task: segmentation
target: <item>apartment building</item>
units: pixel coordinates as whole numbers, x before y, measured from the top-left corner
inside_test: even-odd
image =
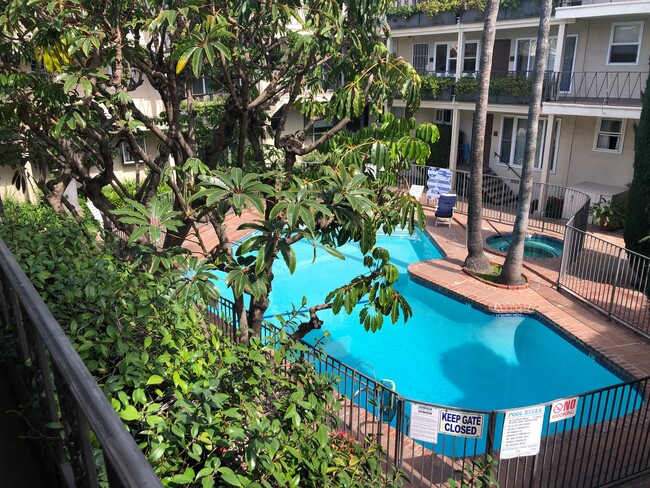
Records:
[[[644,29],[650,18],[650,0],[625,1],[574,0],[555,7],[551,19],[550,46],[535,167],[535,181],[577,188],[592,194],[592,201],[624,191],[633,177],[634,130],[641,113],[641,94],[647,80],[650,51],[650,29]],[[456,13],[445,12],[432,19],[412,8],[402,10],[402,16],[390,15],[391,34],[390,49],[410,61],[423,77],[422,104],[415,116],[418,120],[447,125],[448,166],[453,169],[467,166],[475,103],[475,94],[483,21],[482,13],[475,10]],[[493,56],[487,126],[485,136],[485,163],[500,176],[516,178],[523,159],[531,75],[534,64],[537,31],[541,6],[534,0],[521,0],[517,7],[500,7]],[[399,114],[404,113],[404,104],[397,101],[393,110]]]

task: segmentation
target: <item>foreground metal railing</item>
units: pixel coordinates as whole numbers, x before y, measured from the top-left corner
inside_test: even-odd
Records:
[[[566,223],[576,215],[575,226],[586,230],[590,197],[580,191],[560,186],[534,182],[533,185],[529,218],[529,227],[543,232],[551,231],[562,235]],[[513,224],[515,221],[520,180],[516,178],[509,178],[493,175],[483,175],[483,218],[496,222]],[[457,212],[467,214],[470,185],[470,175],[469,171],[453,170],[452,175],[452,187],[450,192],[458,194]],[[426,188],[420,200],[423,205],[434,206],[437,201],[427,198],[426,191],[428,180],[428,167],[413,165],[410,170],[402,174],[404,184],[407,188],[413,185],[422,185]]]
[[[647,294],[650,290],[650,258],[611,243],[579,229],[571,225],[567,225],[564,240],[563,256],[558,279],[558,288],[566,291],[597,308],[611,319],[623,323],[650,338],[650,303]]]
[[[488,411],[456,408],[402,397],[398,392],[382,384],[382,380],[363,373],[359,369],[373,370],[362,362],[353,368],[304,342],[303,358],[312,362],[320,373],[328,373],[340,378],[338,392],[341,396],[342,406],[334,423],[337,428],[352,435],[361,441],[369,435],[385,449],[386,470],[391,470],[393,465],[404,471],[412,487],[446,487],[450,478],[460,480],[464,469],[490,454],[498,463],[494,471],[502,488],[557,487],[591,487],[612,485],[650,472],[650,404],[648,396],[649,377],[630,381],[578,395],[560,402],[549,402],[521,409]],[[511,457],[504,450],[505,444],[511,442],[508,451],[512,451],[512,429],[504,428],[505,418],[527,415],[526,410],[542,411],[539,449],[534,454]],[[440,433],[431,425],[423,430],[421,423],[414,426],[414,417],[423,411],[431,418],[441,419],[458,414],[472,418],[477,431],[466,437]],[[262,337],[275,337],[280,329],[267,323],[263,326]],[[237,337],[237,328],[234,321],[221,316],[218,325],[231,324],[230,336]],[[574,410],[574,414],[555,420],[550,417],[565,408]],[[607,363],[596,351],[588,351],[595,359]],[[223,310],[233,309],[231,301],[220,298],[225,304]],[[524,428],[517,435],[528,431]]]
[[[4,338],[3,345],[15,344],[17,357],[13,364],[6,364],[12,379],[16,380],[22,402],[35,408],[34,425],[43,436],[38,445],[50,486],[83,487],[96,487],[107,482],[109,486],[126,487],[158,487],[163,486],[135,442],[58,324],[4,243],[0,239],[0,330]],[[100,482],[96,461],[103,458],[107,480]]]

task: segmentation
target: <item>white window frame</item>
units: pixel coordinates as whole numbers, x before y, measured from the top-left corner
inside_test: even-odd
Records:
[[[458,45],[456,48],[456,57],[452,58],[450,57],[451,49],[455,43],[453,40],[448,42],[444,42],[434,43],[434,65],[434,70],[438,75],[451,76],[455,76],[456,72],[456,67],[452,71],[450,68],[450,62],[452,59],[456,61],[456,66],[458,66]],[[444,72],[438,71],[435,69],[438,63],[438,46],[442,45],[446,46],[446,51],[445,68]]]
[[[192,96],[206,96],[214,94],[218,91],[215,89],[210,90],[210,87],[209,87],[211,80],[210,80],[204,76],[197,78],[192,76],[191,80]],[[201,83],[202,91],[197,93],[194,89],[194,84],[199,82]]]
[[[566,39],[571,38],[575,38],[573,57],[571,69],[569,76],[571,77],[568,91],[561,91],[561,83],[557,84],[561,94],[562,93],[573,93],[573,81],[575,70],[575,66],[577,54],[577,50],[579,39],[578,34],[571,34],[566,36],[565,43],[566,47]],[[560,66],[560,71],[564,76],[565,71],[562,71],[563,67],[562,63],[564,62],[562,58]],[[558,54],[556,50],[556,56]],[[550,69],[554,69],[551,66]]]
[[[433,121],[434,123],[441,124],[450,125],[452,121],[452,117],[453,117],[451,109],[434,109]]]
[[[643,36],[644,22],[642,21],[636,21],[634,22],[618,22],[612,23],[610,34],[606,64],[618,66],[627,65],[631,66],[639,64],[639,60]],[[617,26],[627,26],[629,25],[639,25],[639,36],[637,40],[637,53],[635,62],[611,62],[611,51],[613,45],[631,45],[634,43],[619,43],[613,44],[614,34]]]
[[[527,69],[523,72],[530,73],[532,77],[532,71],[534,70],[534,66],[530,66],[530,60],[532,55],[536,55],[536,44],[534,49],[532,46],[532,42],[537,42],[537,37],[524,37],[522,38],[517,38],[515,41],[515,46],[514,57],[515,61],[514,70],[515,72],[519,72],[519,66],[517,65],[518,55],[518,49],[520,41],[530,41],[531,43],[528,54]],[[548,53],[549,59],[552,52],[551,47],[551,43],[555,42],[555,56],[557,56],[557,37],[551,36],[549,39],[549,49]],[[551,70],[552,71],[554,63],[547,60],[547,71]]]
[[[593,151],[598,152],[612,153],[617,154],[621,154],[623,150],[625,133],[626,127],[626,119],[622,118],[624,119],[613,117],[602,117],[597,120],[593,146]],[[607,149],[598,147],[598,139],[601,134],[604,135],[618,135],[619,139],[618,149]],[[617,134],[618,133],[603,131],[601,129],[603,120],[621,120],[621,132]]]
[[[411,63],[414,68],[419,73],[424,72],[428,72],[430,53],[429,55],[430,47],[430,43],[426,42],[424,43],[413,43],[412,48],[412,63]],[[417,55],[425,58],[423,66],[423,69],[418,69],[415,64],[416,52],[415,54],[416,46],[426,46],[426,55],[421,54]]]
[[[550,155],[549,168],[549,172],[552,174],[556,174],[557,170],[560,140],[560,138],[562,127],[562,118],[556,118],[554,121],[554,126],[552,130],[554,130],[554,136],[552,142],[553,151]]]
[[[513,119],[513,127],[511,135],[511,143],[510,154],[506,155],[502,154],[500,156],[508,161],[513,161],[516,150],[516,133],[519,120],[527,120],[527,117],[504,115],[501,119],[499,146],[500,153],[504,132],[505,119]],[[544,150],[545,138],[548,122],[546,118],[540,118],[538,123],[542,125],[541,129],[538,133],[538,141],[541,141],[541,146],[539,143],[536,150],[538,153],[538,157],[534,164],[534,171],[541,171],[542,167]],[[523,166],[514,162],[510,162],[509,166],[515,168],[520,168]],[[498,160],[496,164],[503,166],[507,166],[509,165]]]
[[[120,150],[122,154],[122,160],[124,165],[134,164],[137,162],[142,162],[142,159],[135,159],[135,154],[131,154],[131,148],[127,140],[122,140],[120,146]],[[137,141],[146,154],[146,141],[145,137],[138,137]],[[127,154],[132,155],[134,159],[127,159]]]
[[[477,41],[465,41],[463,48],[462,58],[462,68],[464,68],[466,57],[466,53],[467,51],[466,46],[469,44],[476,44],[476,54],[474,70],[471,72],[476,73],[479,69],[480,53],[480,41],[476,40]],[[469,71],[462,69],[460,70],[464,73],[469,73]]]

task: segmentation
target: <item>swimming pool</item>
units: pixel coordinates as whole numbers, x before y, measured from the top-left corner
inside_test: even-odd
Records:
[[[400,323],[393,325],[387,320],[381,330],[373,334],[365,331],[358,322],[358,315],[319,313],[324,325],[322,330],[313,332],[306,338],[313,342],[322,336],[325,329],[330,333],[324,344],[325,352],[373,378],[394,380],[397,392],[408,398],[456,407],[486,410],[503,409],[537,404],[620,383],[622,379],[540,321],[527,316],[493,316],[431,290],[409,279],[406,268],[411,262],[442,257],[437,248],[426,236],[418,233],[414,237],[402,232],[392,236],[379,236],[377,244],[390,250],[392,261],[400,270],[398,287],[412,306],[413,316],[406,324]],[[304,294],[310,305],[322,303],[327,293],[365,270],[356,246],[349,245],[340,250],[347,256],[343,262],[321,250],[318,259],[312,264],[313,246],[301,243],[296,244],[297,266],[294,276],[281,264],[274,268],[275,277],[268,317],[291,309],[291,303],[299,305]]]

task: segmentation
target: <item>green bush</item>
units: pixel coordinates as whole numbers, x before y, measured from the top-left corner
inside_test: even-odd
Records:
[[[0,232],[29,276],[161,479],[168,486],[306,486],[398,486],[399,473],[386,477],[380,456],[381,448],[369,438],[362,443],[336,433],[332,428],[340,404],[334,392],[336,380],[329,375],[317,374],[312,363],[302,360],[303,346],[290,342],[286,335],[245,345],[234,344],[205,322],[191,294],[180,291],[192,281],[175,269],[155,275],[141,270],[136,264],[119,260],[97,244],[92,234],[83,230],[72,220],[24,205],[8,209],[6,222]]]
[[[102,189],[102,192],[116,208],[123,208],[125,201],[121,194],[118,194],[111,186],[107,186]],[[122,181],[122,184],[131,196],[136,193],[136,179],[128,178]],[[166,183],[162,183],[158,186],[157,193],[159,195],[172,191]]]

